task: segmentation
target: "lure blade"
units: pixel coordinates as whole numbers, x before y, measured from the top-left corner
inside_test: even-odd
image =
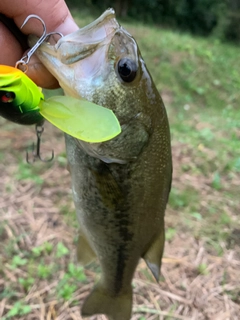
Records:
[[[120,134],[121,128],[118,120],[112,111],[88,101],[67,96],[55,96],[46,100],[42,100],[39,105],[41,115],[58,128],[68,134],[78,139],[92,143],[97,143],[109,140]]]

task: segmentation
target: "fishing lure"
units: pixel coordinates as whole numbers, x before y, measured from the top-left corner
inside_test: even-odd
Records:
[[[108,109],[88,101],[67,96],[55,96],[45,100],[41,89],[22,71],[17,67],[27,68],[28,63],[32,55],[37,49],[52,33],[47,33],[44,21],[38,15],[29,15],[24,22],[22,28],[30,18],[36,18],[42,22],[43,28],[43,33],[37,42],[22,59],[17,62],[15,68],[10,66],[0,65],[0,115],[9,120],[20,124],[29,125],[33,124],[40,125],[46,119],[61,130],[66,133],[76,138],[87,142],[94,143],[102,142],[112,139],[122,131],[118,120],[112,111]]]
[[[35,83],[20,70],[16,68],[4,65],[0,65],[0,115],[5,118],[9,120],[19,124],[30,125],[38,123],[43,122],[43,116],[39,112],[39,106],[40,101],[44,99],[43,93],[42,93],[40,88],[37,87]]]
[[[68,96],[54,96],[46,100],[40,88],[22,71],[13,67],[0,65],[0,115],[5,118],[16,123],[29,125],[41,122],[44,118],[64,132],[78,139],[88,142],[94,143],[106,141],[112,139],[121,132],[121,128],[119,122],[114,114],[111,110],[95,104],[86,100],[73,98]]]

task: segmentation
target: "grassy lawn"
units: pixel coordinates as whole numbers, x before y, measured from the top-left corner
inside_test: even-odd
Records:
[[[139,266],[134,282],[134,309],[133,319],[195,319],[238,320],[240,311],[240,200],[240,78],[239,47],[221,43],[215,39],[196,38],[156,27],[129,21],[121,23],[136,39],[146,63],[166,105],[171,128],[174,170],[172,191],[166,214],[166,246],[163,262],[160,286],[155,283],[142,261]],[[63,136],[61,132],[47,124],[44,134],[43,151],[47,155],[54,145],[55,163],[36,163],[31,166],[25,163],[25,150],[35,138],[33,127],[25,128],[0,119],[0,272],[0,318],[5,320],[12,319],[80,320],[80,305],[99,276],[98,266],[94,264],[85,270],[76,264],[75,249],[77,226],[71,194]],[[81,27],[97,17],[73,9],[73,14]],[[107,319],[100,315],[90,319]]]

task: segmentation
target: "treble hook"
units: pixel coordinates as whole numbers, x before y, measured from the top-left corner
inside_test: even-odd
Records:
[[[20,29],[22,29],[31,18],[35,18],[39,20],[42,24],[43,28],[43,33],[42,35],[35,44],[27,53],[25,56],[24,56],[18,61],[17,62],[15,66],[16,68],[21,64],[25,66],[27,72],[27,65],[29,62],[31,57],[41,44],[50,36],[54,34],[58,34],[61,37],[63,37],[63,34],[59,32],[53,32],[47,33],[46,26],[45,22],[37,15],[33,14],[31,14],[25,19]]]
[[[34,162],[38,159],[43,162],[51,162],[54,158],[54,152],[52,149],[52,155],[50,159],[42,159],[41,157],[40,150],[41,140],[41,136],[44,130],[44,127],[41,125],[36,124],[35,129],[37,138],[36,151],[35,153],[35,147],[34,143],[32,147],[33,161],[31,162],[29,160],[29,155],[27,151],[26,155],[26,159],[27,163],[32,164],[30,163]]]

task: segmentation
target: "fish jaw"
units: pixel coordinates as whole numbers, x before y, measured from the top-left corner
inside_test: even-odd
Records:
[[[36,53],[39,58],[48,69],[56,78],[66,94],[77,98],[82,97],[91,100],[87,89],[91,84],[95,75],[99,72],[99,64],[103,65],[107,62],[105,58],[107,53],[108,47],[115,32],[121,28],[115,17],[115,13],[113,9],[108,9],[97,19],[88,25],[70,34],[59,39],[57,43],[53,45],[46,42],[41,45],[36,52]],[[29,42],[30,46],[33,46],[37,40],[35,36],[29,36]]]

